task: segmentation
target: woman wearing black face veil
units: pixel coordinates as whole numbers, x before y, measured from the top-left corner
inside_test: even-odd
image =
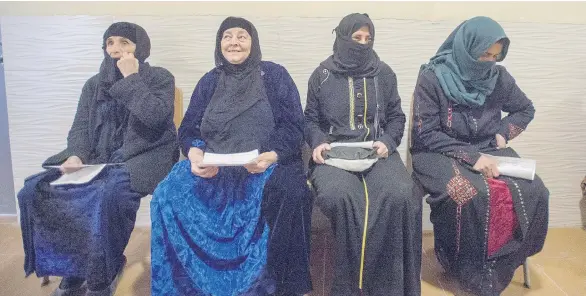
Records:
[[[380,60],[373,48],[375,34],[374,25],[367,15],[355,13],[345,16],[335,30],[336,36],[333,55],[320,64],[310,77],[305,115],[305,136],[314,153],[310,164],[310,178],[317,194],[316,204],[331,221],[335,237],[335,258],[334,277],[331,295],[420,295],[421,221],[421,202],[412,198],[412,181],[396,149],[402,139],[405,123],[405,116],[401,109],[396,76],[389,66]],[[325,164],[322,154],[330,150],[332,142],[364,142],[373,141],[372,146],[380,158],[373,166],[363,172],[355,172]]]

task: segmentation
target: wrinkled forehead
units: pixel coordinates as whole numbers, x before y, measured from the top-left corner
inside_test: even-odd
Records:
[[[134,44],[134,42],[127,38],[122,36],[111,36],[106,39],[107,44],[108,43],[113,42],[124,42],[122,41],[128,42],[132,44]]]
[[[240,27],[234,27],[226,29],[223,33],[223,35],[239,35],[243,34],[248,35],[250,36],[249,32],[245,29]]]

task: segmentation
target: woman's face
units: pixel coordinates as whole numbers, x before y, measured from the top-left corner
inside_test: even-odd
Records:
[[[364,26],[352,34],[352,39],[356,42],[362,44],[369,44],[371,41],[371,37],[368,26]]]
[[[247,59],[250,54],[252,41],[250,35],[245,29],[236,27],[235,28],[231,28],[224,31],[221,41],[221,47],[222,53],[225,59],[232,64],[241,64]]]
[[[480,56],[478,60],[481,61],[486,61],[495,62],[499,57],[502,51],[503,47],[502,43],[496,42],[498,43],[494,43],[491,47],[489,47],[487,51]]]
[[[130,53],[135,53],[136,49],[136,44],[130,40],[124,37],[116,36],[110,36],[106,41],[106,51],[113,59],[118,59],[122,57],[123,52]]]

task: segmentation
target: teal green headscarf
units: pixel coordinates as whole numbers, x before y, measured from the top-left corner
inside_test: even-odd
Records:
[[[501,26],[495,21],[490,18],[481,16],[470,19],[459,25],[448,37],[428,64],[422,66],[422,68],[428,68],[434,71],[446,96],[457,104],[473,107],[482,106],[495,87],[499,72],[495,61],[478,61],[479,57],[487,51],[490,46],[501,40],[503,47],[501,54],[496,61],[502,61],[506,56],[510,42]]]

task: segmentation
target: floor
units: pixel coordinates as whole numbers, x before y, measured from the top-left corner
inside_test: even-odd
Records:
[[[560,229],[550,229],[544,250],[530,259],[531,290],[523,287],[523,275],[521,267],[516,273],[512,283],[504,292],[502,296],[523,295],[586,295],[586,231],[579,228],[564,228]],[[40,287],[40,280],[33,275],[25,279],[22,267],[24,258],[20,230],[13,218],[2,218],[0,222],[0,296],[17,295],[33,296],[38,295],[48,295],[58,284],[58,278],[52,278],[50,284],[44,287]],[[117,290],[116,296],[137,295],[150,295],[150,231],[146,228],[137,228],[133,233],[126,251],[128,262]],[[467,294],[460,291],[458,285],[444,275],[433,254],[433,236],[431,232],[425,232],[423,238],[422,295],[456,295],[463,296]],[[314,290],[311,295],[325,296],[327,288],[331,283],[332,266],[331,255],[332,236],[326,231],[312,233],[311,270],[313,278]]]

